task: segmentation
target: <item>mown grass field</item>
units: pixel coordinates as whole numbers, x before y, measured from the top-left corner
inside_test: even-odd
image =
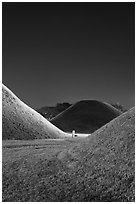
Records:
[[[40,194],[39,189],[36,195],[33,194],[35,190],[37,191],[38,186],[42,184],[46,178],[51,179],[51,175],[56,173],[58,165],[54,164],[55,160],[58,160],[58,155],[65,150],[72,147],[77,142],[83,139],[55,140],[47,140],[41,139],[43,140],[24,141],[20,140],[8,140],[3,141],[3,201],[31,201],[40,199]]]
[[[31,154],[31,159],[33,156],[35,157],[39,155],[43,155],[46,160],[47,158],[47,160],[51,158],[59,152],[65,149],[70,147],[78,141],[80,141],[80,139],[73,139],[69,138],[71,139],[45,139],[27,140],[3,140],[3,161],[4,163],[8,161],[8,162],[12,162],[15,160],[22,158],[22,160],[25,156],[29,157]]]

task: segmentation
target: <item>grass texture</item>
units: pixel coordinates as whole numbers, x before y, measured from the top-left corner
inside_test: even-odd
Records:
[[[134,179],[135,169],[134,165],[135,151],[134,143],[135,137],[134,122],[135,124],[134,116],[135,118],[134,108],[133,108],[105,125],[85,139],[79,139],[49,140],[15,141],[3,141],[3,188],[2,186],[3,194],[3,201],[12,202],[20,201],[25,202],[73,202],[132,202],[135,200],[134,189]]]

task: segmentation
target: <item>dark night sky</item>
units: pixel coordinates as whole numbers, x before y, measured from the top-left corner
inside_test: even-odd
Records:
[[[83,99],[95,99],[110,102],[119,102],[128,108],[134,106],[134,94],[135,76],[134,37],[134,3],[69,3],[7,3],[3,3],[2,16],[3,26],[2,31],[3,53],[2,59],[3,69],[2,75],[4,84],[14,92],[19,98],[32,107],[36,108],[48,105],[54,105],[58,102],[68,102],[73,103]]]

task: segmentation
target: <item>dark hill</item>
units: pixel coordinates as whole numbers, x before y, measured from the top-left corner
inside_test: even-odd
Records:
[[[2,88],[2,135],[3,139],[28,139],[49,138],[59,138],[66,135],[63,131],[60,130],[43,117],[38,113],[31,108],[29,107],[13,94],[7,87],[3,85]]]
[[[56,126],[62,130],[66,132],[71,132],[72,130],[76,130],[76,132],[81,133],[91,133],[98,129],[107,123],[121,114],[121,112],[112,106],[106,103],[104,103],[94,100],[84,100],[86,101],[82,101],[78,102],[71,106],[66,110],[61,113],[49,121],[51,122]]]
[[[92,134],[86,139],[78,140],[76,139],[60,141],[53,141],[54,145],[51,145],[51,141],[45,140],[36,144],[30,148],[21,145],[14,147],[9,143],[3,147],[3,171],[3,201],[12,202],[58,202],[135,202],[135,113],[133,108],[110,122]]]

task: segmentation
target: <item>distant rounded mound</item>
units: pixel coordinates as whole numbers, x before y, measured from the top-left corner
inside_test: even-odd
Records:
[[[58,138],[66,135],[64,132],[60,130],[52,124],[38,113],[24,103],[18,98],[4,85],[2,87],[2,135],[3,139],[28,139],[49,138]]]
[[[121,112],[112,106],[106,103],[101,102],[96,100],[82,100],[84,101],[80,101],[69,107],[69,108],[58,115],[51,120],[49,121],[53,124],[62,130],[66,132],[70,132],[73,130],[74,130],[78,133],[91,133],[98,129],[107,123],[121,114]]]

